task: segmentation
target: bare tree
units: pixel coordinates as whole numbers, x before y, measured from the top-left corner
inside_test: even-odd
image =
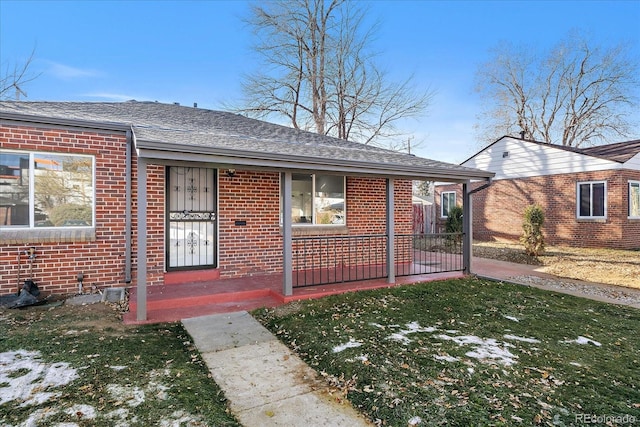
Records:
[[[0,76],[0,100],[7,100],[12,99],[19,100],[21,96],[27,96],[23,89],[26,84],[36,79],[40,74],[30,74],[29,69],[35,56],[35,47],[30,55],[24,63],[20,64],[17,63],[12,65],[8,63],[2,65],[3,70]]]
[[[243,83],[244,105],[238,110],[257,117],[285,117],[293,127],[366,143],[378,143],[383,139],[401,135],[396,125],[402,119],[420,116],[428,105],[433,93],[428,91],[420,92],[413,87],[411,77],[401,83],[388,83],[384,72],[376,66],[374,53],[369,49],[377,26],[365,27],[366,11],[358,4],[344,0],[285,0],[253,4],[248,22],[257,40],[254,49],[262,59],[258,72],[246,77]]]
[[[525,138],[574,147],[596,144],[614,138],[629,136],[634,124],[629,117],[637,103],[634,93],[638,93],[638,64],[631,59],[627,48],[623,45],[607,48],[591,46],[585,37],[579,34],[573,34],[547,53],[538,54],[530,47],[517,47],[504,43],[498,46],[493,52],[490,60],[480,66],[477,73],[478,90],[486,104],[480,120],[483,136],[486,140],[493,140],[502,134],[523,134]]]

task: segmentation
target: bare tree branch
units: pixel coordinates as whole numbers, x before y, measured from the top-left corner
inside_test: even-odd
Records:
[[[24,63],[20,64],[17,63],[12,65],[8,63],[2,65],[4,71],[0,76],[0,100],[8,100],[12,99],[19,100],[21,96],[28,97],[24,89],[26,84],[34,80],[39,77],[41,73],[35,74],[31,74],[29,70],[35,55],[35,46],[30,55]]]
[[[478,85],[477,90],[488,103],[481,117],[483,128],[490,140],[494,140],[500,130],[507,134],[524,132],[525,138],[575,147],[596,144],[612,138],[629,136],[632,124],[629,118],[632,109],[639,104],[633,94],[637,92],[639,71],[637,62],[630,60],[624,44],[609,48],[592,47],[586,38],[579,34],[572,34],[546,54],[537,56],[532,48],[519,48],[506,44],[500,45],[494,52],[490,61],[480,67],[477,73]]]
[[[401,133],[394,127],[400,120],[421,115],[428,106],[433,94],[428,91],[421,92],[414,87],[410,78],[401,84],[385,82],[386,76],[375,65],[375,55],[370,48],[377,26],[366,27],[366,11],[359,4],[345,0],[283,0],[254,4],[250,17],[247,22],[252,29],[256,40],[254,48],[262,60],[258,72],[243,78],[244,102],[236,111],[259,117],[284,117],[295,127],[341,138],[374,144]]]

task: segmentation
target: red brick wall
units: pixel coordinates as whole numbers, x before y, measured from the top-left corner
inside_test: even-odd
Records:
[[[147,286],[160,285],[164,283],[165,261],[165,193],[165,167],[158,165],[147,165],[147,247],[146,251],[147,273]],[[133,235],[133,274],[132,283],[136,284],[137,274],[137,216],[137,184],[136,159],[134,155],[133,178],[133,225],[132,229]]]
[[[95,239],[80,239],[70,243],[56,242],[54,238],[46,241],[11,244],[0,242],[0,295],[17,291],[17,250],[35,246],[36,252],[33,273],[34,279],[43,291],[64,294],[77,293],[77,273],[83,272],[86,291],[92,285],[99,288],[136,285],[137,204],[137,177],[135,155],[132,170],[132,283],[125,284],[125,252],[126,172],[125,167],[126,137],[124,133],[97,132],[4,125],[0,129],[1,148],[23,150],[94,155],[96,160],[96,210]],[[282,238],[279,219],[280,201],[280,181],[278,172],[238,171],[233,178],[219,173],[219,213],[219,266],[221,278],[278,272],[282,270]],[[349,235],[384,234],[386,229],[385,218],[386,195],[385,180],[380,178],[347,177],[347,231]],[[162,285],[165,269],[165,166],[149,165],[147,169],[147,285]],[[398,179],[395,183],[395,234],[411,234],[411,181]],[[246,221],[246,225],[235,225],[235,220]],[[326,236],[326,229],[320,232]],[[27,266],[23,257],[23,267]]]
[[[574,174],[553,175],[511,180],[497,180],[488,188],[473,194],[473,220],[474,240],[494,240],[517,241],[522,233],[523,214],[526,207],[536,203],[541,205],[545,212],[545,223],[543,228],[546,244],[586,247],[603,247],[625,249],[635,249],[640,247],[640,220],[628,218],[628,180],[640,180],[640,171],[599,171]],[[607,181],[607,218],[604,220],[576,219],[576,183],[585,181]],[[436,202],[439,208],[441,193],[456,188],[460,191],[460,186],[439,186],[436,190]]]
[[[254,274],[263,274],[282,271],[282,239],[279,222],[280,196],[280,186],[279,173],[270,172],[236,171],[235,177],[230,178],[223,173],[219,173],[219,265],[221,277],[244,276]],[[235,220],[246,221],[246,226],[235,226]]]
[[[219,177],[219,266],[222,277],[242,276],[278,272],[282,272],[282,236],[280,226],[280,182],[278,173],[250,171],[237,171],[232,179],[221,173]],[[386,234],[386,184],[384,179],[359,177],[347,177],[347,235]],[[396,181],[394,196],[396,205],[395,212],[395,233],[410,233],[412,221],[411,206],[411,181]],[[301,226],[296,228],[303,232],[304,236],[345,236],[344,228]],[[246,221],[246,226],[235,226],[235,220]],[[332,265],[330,257],[324,256],[323,261]],[[294,244],[294,253],[303,249]],[[383,254],[385,248],[378,248]]]
[[[386,179],[381,179],[358,177],[347,177],[347,223],[351,234],[357,235],[368,234],[384,234],[386,230]],[[395,215],[395,224],[394,229],[396,234],[410,234],[412,230],[412,182],[408,180],[395,180],[394,189]]]
[[[124,285],[125,209],[125,160],[126,138],[125,134],[91,132],[87,131],[2,125],[0,129],[0,144],[2,148],[33,151],[45,151],[59,153],[86,154],[95,156],[96,174],[96,226],[95,241],[57,242],[55,238],[17,244],[0,243],[0,294],[14,293],[18,287],[18,270],[17,255],[19,250],[35,247],[36,257],[33,263],[33,276],[40,289],[46,292],[65,293],[76,293],[78,288],[77,274],[83,272],[85,286],[95,285],[99,287]],[[22,280],[25,280],[26,257],[22,257]]]

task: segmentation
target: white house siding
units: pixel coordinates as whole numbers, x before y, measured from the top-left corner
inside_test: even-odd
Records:
[[[627,169],[640,171],[640,152],[633,157],[624,163],[624,168]]]
[[[538,176],[620,169],[624,166],[617,162],[589,156],[565,150],[549,145],[530,142],[504,137],[466,161],[461,165],[496,172],[495,180],[523,178]],[[636,168],[640,170],[640,155],[628,161],[637,163]]]

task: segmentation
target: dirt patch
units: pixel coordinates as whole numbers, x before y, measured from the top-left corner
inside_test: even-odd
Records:
[[[70,331],[83,332],[100,332],[103,336],[118,335],[133,327],[123,324],[122,319],[122,312],[119,307],[114,304],[100,303],[81,305],[58,305],[60,301],[53,301],[53,303],[44,305],[27,307],[19,309],[0,309],[0,317],[4,313],[11,314],[3,319],[10,324],[28,329],[32,326],[46,319],[50,331],[59,331],[64,334]]]
[[[544,256],[532,257],[526,255],[522,246],[514,243],[488,242],[474,242],[473,250],[474,256],[518,263],[543,266],[542,271],[561,277],[592,282],[622,286],[640,289],[640,251],[604,249],[595,249],[560,247],[547,247]]]

